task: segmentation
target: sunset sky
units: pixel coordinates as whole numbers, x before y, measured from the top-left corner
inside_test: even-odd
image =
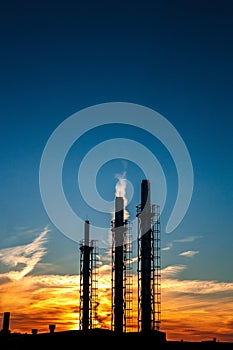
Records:
[[[233,223],[232,219],[233,205],[233,117],[233,6],[231,1],[159,1],[12,1],[0,4],[1,65],[0,85],[1,151],[0,174],[0,317],[6,310],[11,312],[10,328],[12,332],[30,333],[32,328],[38,328],[39,332],[47,332],[49,323],[56,324],[56,331],[79,329],[79,297],[80,241],[83,237],[84,221],[90,220],[90,237],[98,242],[99,255],[98,268],[98,327],[111,329],[111,225],[115,196],[120,193],[125,199],[127,218],[132,224],[132,240],[136,243],[137,235],[136,207],[140,202],[140,183],[145,177],[151,181],[151,200],[161,207],[161,247],[162,297],[161,330],[165,332],[168,340],[208,340],[233,341],[233,279],[232,271]],[[179,193],[186,197],[190,191],[191,197],[181,219],[169,233],[166,229]],[[115,102],[139,111],[139,116],[133,112],[130,123],[128,113],[113,122],[110,115],[116,111]],[[137,291],[136,255],[134,251],[132,264],[134,275],[133,313],[136,325]],[[44,174],[43,162],[52,146],[52,135],[56,136],[57,145],[51,154]],[[63,212],[60,207],[60,196],[64,196],[72,211]],[[155,122],[148,131],[147,112],[155,115]],[[58,193],[55,186],[60,175],[64,193]],[[109,123],[104,122],[104,112],[110,103]],[[63,145],[70,143],[70,147],[62,162]],[[187,186],[190,182],[190,164],[193,171],[193,188]],[[53,172],[61,158],[62,172]],[[77,235],[72,229],[73,217],[77,222]],[[191,158],[175,158],[182,151]],[[45,207],[50,198],[52,207]],[[69,123],[68,133],[64,130]],[[178,173],[183,174],[181,182]],[[49,198],[53,190],[54,197]]]

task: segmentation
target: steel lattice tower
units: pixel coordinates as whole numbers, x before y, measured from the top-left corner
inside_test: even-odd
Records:
[[[97,249],[97,240],[89,240],[89,229],[90,225],[88,220],[86,220],[84,230],[84,240],[80,241],[80,301],[79,326],[80,330],[86,331],[90,329],[96,328],[97,324],[97,311],[98,303],[97,288],[98,288],[97,281],[98,274],[97,267],[98,269],[97,263],[99,255]]]
[[[158,205],[151,205],[150,190],[150,184],[149,180],[142,180],[141,187],[141,204],[137,206],[138,228],[138,332],[148,332],[154,330],[159,330],[161,319],[161,280],[160,235],[160,209]]]

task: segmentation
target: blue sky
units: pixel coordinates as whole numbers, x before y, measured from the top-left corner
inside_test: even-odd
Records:
[[[165,228],[177,194],[177,173],[171,156],[162,143],[144,131],[123,125],[107,125],[89,131],[71,148],[64,165],[64,190],[72,208],[85,220],[108,227],[111,216],[99,213],[81,201],[77,181],[78,167],[86,152],[105,140],[120,137],[134,140],[148,148],[158,159],[165,174],[167,182],[167,197],[161,220],[162,267],[180,266],[179,279],[232,282],[232,259],[233,159],[232,154],[233,106],[232,102],[233,84],[233,20],[233,6],[231,1],[104,1],[68,1],[13,1],[0,4],[1,61],[0,70],[1,165],[0,228],[1,235],[0,250],[32,242],[47,226],[51,229],[46,246],[46,254],[41,256],[42,262],[50,265],[50,273],[76,274],[78,262],[77,243],[69,239],[53,225],[43,205],[39,184],[39,171],[42,154],[49,137],[60,124],[72,115],[85,108],[99,104],[113,102],[127,102],[144,106],[156,111],[167,119],[180,134],[190,154],[194,175],[194,187],[190,206],[180,225],[170,234],[165,234]],[[133,184],[134,194],[128,209],[131,217],[135,217],[136,207],[140,200],[140,181],[147,176],[134,162],[120,159],[113,159],[102,166],[96,179],[97,192],[106,200],[114,200],[117,179],[114,175],[126,172],[126,178]],[[9,267],[1,259],[0,269],[4,273]],[[152,189],[153,202],[157,202],[156,189]],[[30,273],[39,273],[36,265]]]

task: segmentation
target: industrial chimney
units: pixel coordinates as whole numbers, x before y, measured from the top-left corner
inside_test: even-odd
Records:
[[[98,257],[97,248],[97,244],[95,240],[90,240],[90,224],[87,219],[84,224],[84,239],[80,243],[80,253],[81,251],[80,260],[80,329],[84,331],[91,329],[96,325],[98,300],[97,299],[97,261]]]
[[[130,262],[131,256],[131,246],[129,228],[128,222],[124,218],[124,201],[123,197],[117,196],[115,199],[115,211],[114,220],[112,220],[112,330],[118,333],[126,332],[131,326],[130,322],[132,303],[132,274]]]
[[[159,206],[155,205],[151,205],[151,201],[150,184],[149,180],[142,180],[141,185],[141,204],[137,206],[138,228],[138,330],[144,332],[148,332],[157,329],[158,331],[160,324],[161,285],[160,246],[160,223]]]
[[[9,327],[10,325],[10,312],[4,312],[3,317],[3,326],[2,330],[3,334],[8,334],[10,331]]]

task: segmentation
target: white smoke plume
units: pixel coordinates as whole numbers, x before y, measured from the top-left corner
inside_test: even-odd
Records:
[[[121,174],[116,174],[115,177],[116,179],[117,177],[118,181],[115,187],[115,196],[118,197],[122,197],[124,202],[124,218],[126,221],[129,217],[129,213],[126,209],[128,202],[126,195],[127,180],[126,177],[126,171],[125,171]]]
[[[124,220],[127,220],[129,217],[129,213],[126,209],[128,202],[126,195],[127,180],[126,177],[126,171],[123,171],[125,172],[119,174],[115,174],[115,178],[119,179],[115,186],[115,198],[117,197],[121,197],[123,198],[124,206]],[[109,242],[112,246],[112,233],[110,229],[108,239],[108,244]],[[115,209],[114,209],[111,214],[112,218],[113,222],[115,218]],[[112,258],[112,251],[113,250],[109,249],[108,253]]]

